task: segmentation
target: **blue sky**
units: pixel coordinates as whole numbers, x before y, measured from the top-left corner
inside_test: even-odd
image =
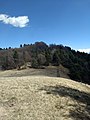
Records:
[[[28,44],[33,43],[37,41],[43,41],[49,44],[54,43],[58,44],[62,44],[65,46],[69,46],[74,49],[89,49],[90,47],[90,0],[0,0],[0,47],[19,47],[20,44],[24,44],[24,43]],[[23,17],[21,18],[19,20],[19,17]],[[24,21],[23,23],[21,22]]]

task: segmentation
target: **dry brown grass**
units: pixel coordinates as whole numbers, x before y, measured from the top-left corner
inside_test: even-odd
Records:
[[[46,76],[53,77],[57,77],[57,67],[53,66],[49,66],[44,69],[32,69],[34,68],[19,70],[14,70],[0,71],[0,76],[3,77],[15,77],[30,76]],[[69,70],[68,69],[63,67],[63,66],[60,65],[59,67],[60,71],[60,77],[67,78],[69,78],[68,73],[69,75]]]
[[[19,71],[13,70],[15,71],[8,71],[0,72],[0,116],[0,120],[90,120],[90,86],[67,79],[61,78],[42,76],[37,75],[33,76],[32,77],[33,74],[29,76],[29,72],[26,69],[26,74],[24,69],[24,71]],[[33,69],[33,73],[35,72]],[[24,74],[26,75],[28,76],[24,76]]]

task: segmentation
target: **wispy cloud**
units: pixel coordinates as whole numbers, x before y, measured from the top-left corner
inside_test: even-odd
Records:
[[[78,51],[88,53],[90,53],[90,48],[86,49],[78,49]]]
[[[29,20],[28,16],[21,16],[15,17],[11,17],[8,15],[4,14],[0,14],[0,21],[1,21],[6,24],[10,24],[15,27],[21,27],[19,28],[26,27],[29,21]]]

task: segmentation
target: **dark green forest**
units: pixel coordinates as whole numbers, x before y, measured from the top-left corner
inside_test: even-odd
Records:
[[[51,65],[54,66],[59,66],[60,64],[69,69],[70,72],[69,75],[71,79],[76,81],[85,83],[90,84],[90,54],[89,54],[82,52],[76,51],[67,46],[53,44],[47,45],[46,43],[42,42],[36,42],[33,44],[28,44],[20,45],[20,48],[11,48],[11,47],[4,49],[0,48],[0,69],[2,70],[6,70],[20,68],[20,66],[24,65],[28,62],[32,63],[31,64],[31,67],[34,68],[38,69],[39,68],[45,68],[43,67]]]

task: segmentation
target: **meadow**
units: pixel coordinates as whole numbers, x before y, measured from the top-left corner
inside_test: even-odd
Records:
[[[29,69],[25,70],[21,70],[21,71],[16,70],[0,71],[0,120],[90,120],[90,86],[86,84],[76,82],[69,79],[64,78],[60,77],[56,77],[54,76],[55,72],[52,76],[45,74],[47,73],[43,74],[45,71],[44,69],[40,70],[36,69],[27,70]]]

